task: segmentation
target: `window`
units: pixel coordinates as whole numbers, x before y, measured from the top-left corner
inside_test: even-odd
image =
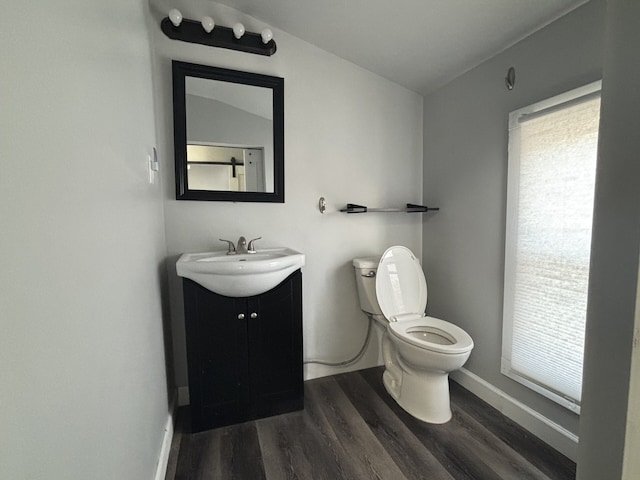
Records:
[[[512,112],[509,118],[509,155],[503,323],[502,373],[576,412],[580,411],[584,341],[599,120],[600,82],[592,84]]]

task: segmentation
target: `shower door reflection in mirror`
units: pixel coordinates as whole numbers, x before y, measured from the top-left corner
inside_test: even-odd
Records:
[[[197,190],[229,191],[236,192],[265,192],[264,148],[252,148],[230,147],[187,143],[187,171],[189,188]]]

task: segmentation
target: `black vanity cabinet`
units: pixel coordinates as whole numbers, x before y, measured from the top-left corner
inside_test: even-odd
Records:
[[[193,432],[302,409],[303,405],[302,310],[301,271],[297,270],[275,288],[261,295],[243,298],[235,298],[218,295],[188,279],[183,279],[189,383],[192,428]]]

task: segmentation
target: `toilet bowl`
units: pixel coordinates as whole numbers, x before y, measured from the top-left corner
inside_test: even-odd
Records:
[[[473,340],[464,330],[446,321],[425,315],[427,300],[427,285],[420,263],[407,247],[395,246],[386,250],[381,257],[369,257],[353,259],[361,309],[387,328],[381,343],[385,369],[383,381],[386,390],[404,410],[420,420],[430,423],[445,423],[451,419],[448,373],[463,367],[473,348]]]

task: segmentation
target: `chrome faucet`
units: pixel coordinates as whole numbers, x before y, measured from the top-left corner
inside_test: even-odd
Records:
[[[244,254],[248,253],[247,244],[246,240],[244,236],[240,236],[236,245],[236,253],[240,254]]]
[[[227,242],[228,246],[227,255],[242,254],[255,254],[256,252],[254,242],[261,239],[263,237],[258,237],[253,239],[248,242],[248,246],[246,240],[244,236],[240,236],[236,245],[234,247],[234,243],[232,241],[220,238],[219,241]]]

